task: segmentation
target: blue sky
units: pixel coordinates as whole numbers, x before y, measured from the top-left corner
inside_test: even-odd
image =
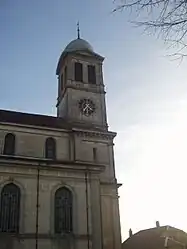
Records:
[[[55,72],[57,61],[63,49],[72,39],[76,38],[76,22],[80,20],[81,36],[92,44],[96,52],[106,57],[104,65],[104,76],[107,92],[107,101],[110,129],[118,132],[118,136],[115,142],[116,168],[118,178],[123,185],[120,190],[120,203],[122,234],[123,239],[128,236],[128,228],[132,228],[133,232],[153,226],[156,220],[160,220],[161,224],[169,224],[187,231],[186,204],[186,171],[187,160],[186,156],[187,140],[187,107],[186,60],[179,66],[177,61],[172,61],[165,56],[168,52],[164,43],[154,37],[143,34],[142,30],[135,28],[127,22],[129,18],[126,12],[110,13],[114,6],[111,0],[54,1],[46,0],[34,1],[24,0],[1,0],[0,6],[0,108],[29,112],[56,115],[56,103],[57,83]]]

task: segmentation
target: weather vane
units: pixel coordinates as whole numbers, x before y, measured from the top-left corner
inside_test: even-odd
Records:
[[[80,34],[79,21],[77,23],[77,31],[78,39],[80,39]]]

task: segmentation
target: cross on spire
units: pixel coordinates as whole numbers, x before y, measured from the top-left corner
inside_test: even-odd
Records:
[[[79,40],[80,38],[80,34],[79,21],[77,23],[77,36]]]

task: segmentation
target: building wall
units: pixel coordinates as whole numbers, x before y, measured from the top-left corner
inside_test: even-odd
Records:
[[[98,249],[116,249],[120,248],[119,243],[115,245],[119,235],[113,230],[118,229],[119,233],[119,219],[115,219],[117,214],[115,210],[117,202],[116,193],[116,185],[111,183],[115,181],[112,141],[109,138],[86,135],[83,136],[75,132],[71,132],[63,130],[50,130],[39,128],[20,127],[16,126],[0,124],[0,154],[3,154],[4,139],[5,135],[10,132],[16,134],[16,155],[33,158],[44,158],[45,141],[47,137],[55,137],[57,145],[57,160],[64,160],[60,166],[53,165],[40,167],[39,192],[39,232],[38,249],[55,248],[53,249],[67,248],[84,249],[88,248],[88,242],[87,235],[90,234],[89,248]],[[7,242],[13,246],[8,249],[28,249],[35,248],[36,216],[37,168],[35,164],[24,165],[18,161],[16,164],[12,163],[8,165],[0,161],[0,192],[5,184],[12,182],[19,186],[21,190],[20,231],[21,239],[7,237],[7,239],[0,237],[1,242],[6,248]],[[73,194],[73,236],[59,237],[54,234],[54,195],[56,190],[63,186],[69,187]],[[86,191],[85,172],[72,164],[73,170],[66,170],[65,161],[79,161],[88,164],[92,163],[105,166],[105,170],[102,174],[94,173],[89,173],[87,181],[88,187],[88,208],[86,204]],[[96,162],[93,157],[93,148],[97,149]],[[88,212],[88,221],[87,218],[87,210]]]
[[[16,137],[16,150],[15,154],[18,156],[34,157],[39,158],[44,158],[45,156],[45,142],[48,137],[52,137],[55,138],[56,142],[57,152],[57,159],[60,160],[69,160],[69,136],[67,132],[62,130],[62,131],[53,130],[47,129],[30,128],[21,126],[4,125],[0,125],[0,154],[4,153],[3,152],[5,135],[8,133],[13,133]]]

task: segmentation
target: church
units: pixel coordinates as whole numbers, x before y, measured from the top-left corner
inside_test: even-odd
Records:
[[[57,105],[57,116],[52,116],[24,113],[6,110],[0,110],[0,249],[121,249],[121,238],[118,196],[118,189],[121,185],[117,183],[115,172],[114,153],[113,146],[116,133],[108,130],[105,96],[105,88],[103,80],[103,65],[104,57],[96,53],[91,45],[85,40],[81,38],[78,28],[78,37],[67,45],[59,58],[56,71],[58,83]]]

